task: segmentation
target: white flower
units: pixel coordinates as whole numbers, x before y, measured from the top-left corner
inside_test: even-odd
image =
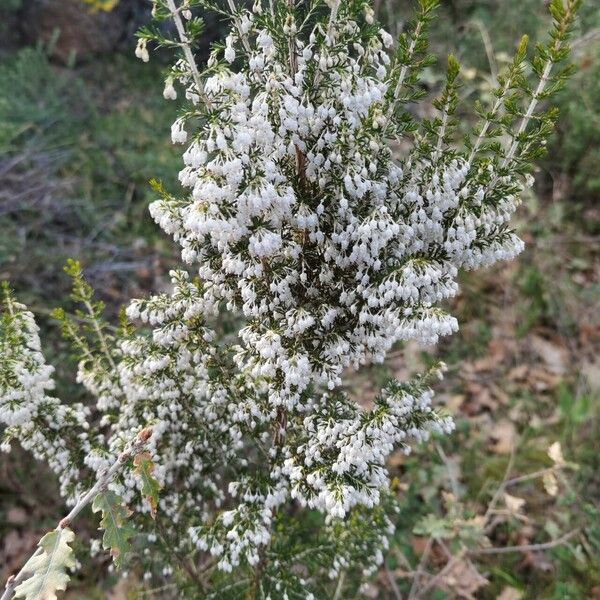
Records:
[[[149,62],[149,54],[147,48],[147,40],[142,38],[141,37],[138,41],[135,51],[135,56],[140,59],[144,62]]]
[[[177,98],[177,93],[174,87],[173,82],[173,77],[168,77],[165,82],[165,88],[164,86],[163,96],[165,99],[174,100]]]
[[[236,57],[235,50],[233,46],[234,41],[234,37],[231,35],[226,38],[226,45],[224,54],[225,60],[229,63],[233,63]]]

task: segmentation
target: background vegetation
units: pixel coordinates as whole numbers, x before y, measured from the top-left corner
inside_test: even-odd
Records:
[[[385,569],[360,592],[365,598],[410,598],[413,581],[431,573],[435,578],[424,598],[579,599],[600,598],[600,408],[600,260],[600,13],[590,0],[583,9],[573,48],[578,71],[558,101],[561,111],[558,129],[536,174],[535,193],[524,199],[519,226],[528,248],[518,261],[462,278],[462,292],[454,301],[462,330],[434,352],[449,364],[449,377],[439,387],[439,397],[457,417],[458,432],[442,442],[434,440],[410,457],[392,456],[396,491],[403,507]],[[60,396],[78,398],[72,361],[48,315],[53,306],[67,305],[68,281],[61,269],[68,256],[82,259],[86,274],[114,316],[124,301],[164,287],[169,267],[177,261],[176,250],[151,222],[146,206],[153,196],[147,181],[153,177],[174,188],[181,159],[168,138],[178,106],[162,99],[160,56],[146,65],[134,60],[132,31],[145,20],[146,8],[136,0],[114,2],[64,1],[69,10],[82,10],[86,40],[65,36],[66,26],[48,16],[41,0],[5,0],[0,7],[3,45],[0,66],[0,279],[9,279],[21,300],[29,304],[46,330],[46,355],[60,372]],[[547,29],[543,0],[456,0],[443,2],[433,29],[433,53],[442,56],[454,51],[463,66],[461,95],[487,94],[523,31],[535,38]],[[0,575],[3,580],[28,554],[45,529],[60,513],[60,500],[45,469],[20,452],[0,457]],[[139,573],[120,581],[109,571],[107,558],[85,559],[71,598],[138,597]],[[419,349],[411,346],[397,349],[385,365],[356,374],[351,391],[360,402],[368,403],[379,383],[391,373],[401,377],[432,359]],[[392,33],[401,31],[410,15],[408,3],[398,0],[378,0],[377,11]],[[491,552],[476,556],[469,554],[469,536],[486,536]],[[424,84],[434,90],[441,82],[441,67],[427,70]],[[111,18],[121,25],[119,38],[107,39]],[[564,543],[534,548],[567,533]],[[90,515],[89,534],[98,526]],[[170,597],[156,590],[155,598]]]

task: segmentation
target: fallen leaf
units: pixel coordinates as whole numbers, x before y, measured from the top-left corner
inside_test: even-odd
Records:
[[[516,588],[508,586],[505,586],[502,590],[500,594],[498,595],[496,600],[519,600],[523,597],[521,591]]]
[[[557,496],[558,492],[558,483],[556,478],[553,473],[550,472],[543,475],[543,484],[546,491],[549,495],[553,497]]]
[[[465,394],[456,394],[451,396],[446,400],[445,404],[447,409],[452,413],[458,413],[459,410],[464,403],[466,398]]]
[[[504,493],[504,500],[506,505],[508,509],[511,513],[519,513],[525,504],[525,500],[521,498],[511,495],[507,493]]]
[[[490,435],[490,439],[492,442],[492,451],[498,454],[510,454],[514,446],[516,438],[516,432],[515,425],[507,419],[503,419],[496,423]]]
[[[508,394],[498,386],[494,384],[491,384],[489,389],[494,399],[500,404],[505,406],[510,403],[510,399]]]
[[[411,547],[414,554],[420,556],[423,554],[428,543],[428,538],[423,537],[411,536]]]
[[[528,365],[520,365],[510,370],[507,376],[509,380],[516,382],[523,381],[527,378],[528,371],[529,369]]]
[[[548,455],[556,465],[561,466],[565,465],[565,461],[563,456],[560,442],[556,441],[548,449]]]
[[[532,368],[529,372],[528,380],[530,387],[539,392],[547,391],[556,387],[559,385],[562,379],[559,375],[553,373],[545,368],[539,367],[541,368]]]
[[[390,468],[397,468],[405,464],[407,459],[406,454],[403,452],[398,450],[389,455],[388,460],[387,458],[387,463]]]
[[[595,391],[600,389],[600,361],[592,362],[590,361],[583,364],[581,368],[581,373],[586,379],[591,389]]]
[[[489,581],[479,573],[471,561],[467,559],[463,559],[456,562],[446,573],[442,578],[443,585],[451,590],[460,598],[469,599],[473,598],[475,593],[481,588],[489,584]]]
[[[550,341],[537,335],[532,335],[530,341],[533,350],[537,355],[546,365],[551,372],[557,375],[562,375],[566,372],[566,368],[569,360],[569,355],[567,350],[562,346],[556,343]]]
[[[554,567],[553,563],[547,557],[544,552],[538,552],[526,551],[524,554],[524,558],[522,564],[525,567],[532,568],[542,572],[549,573],[553,571]]]

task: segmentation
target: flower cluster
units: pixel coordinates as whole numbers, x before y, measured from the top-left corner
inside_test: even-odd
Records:
[[[81,482],[80,466],[83,458],[90,449],[87,418],[90,410],[80,404],[66,405],[48,394],[54,387],[53,374],[55,369],[46,363],[41,351],[39,332],[32,313],[23,305],[14,301],[5,287],[0,323],[0,424],[6,427],[2,447],[7,452],[10,448],[10,441],[15,438],[38,459],[46,462],[59,478],[62,493],[73,500]]]
[[[387,488],[387,470],[384,459],[398,446],[410,451],[409,442],[427,440],[431,432],[448,433],[453,429],[452,419],[440,417],[431,407],[432,391],[425,384],[434,375],[441,377],[442,369],[441,365],[429,372],[426,377],[402,384],[391,382],[375,402],[375,407],[369,411],[361,411],[356,404],[341,394],[336,397],[327,396],[319,409],[304,419],[304,443],[298,446],[296,454],[287,459],[285,466],[286,474],[292,484],[292,497],[332,516],[342,518],[355,506],[360,504],[371,508],[379,503],[380,493]]]

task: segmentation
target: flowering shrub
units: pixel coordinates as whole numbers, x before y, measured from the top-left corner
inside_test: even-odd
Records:
[[[65,498],[78,512],[87,501],[102,515],[103,547],[110,548],[118,567],[134,554],[147,580],[175,574],[182,595],[224,598],[340,597],[344,585],[355,586],[381,564],[396,510],[384,461],[391,451],[452,430],[452,420],[433,406],[431,382],[444,371],[441,363],[413,381],[389,381],[369,409],[357,404],[342,387],[346,369],[383,361],[393,344],[411,339],[427,345],[457,330],[457,320],[437,305],[457,292],[458,270],[478,268],[517,256],[524,245],[509,226],[533,160],[542,152],[556,112],[536,110],[564,81],[569,69],[553,70],[568,54],[567,39],[579,1],[553,0],[550,7],[554,21],[549,41],[527,61],[527,37],[522,39],[490,107],[477,107],[481,119],[475,131],[456,143],[459,64],[450,56],[445,84],[434,104],[436,116],[418,121],[407,108],[422,97],[418,74],[430,61],[426,47],[427,28],[435,10],[436,0],[421,0],[413,27],[396,41],[378,26],[366,0],[256,1],[249,10],[228,1],[226,10],[213,1],[155,0],[155,20],[174,19],[178,39],[172,40],[151,29],[141,31],[135,55],[148,62],[150,43],[175,48],[180,55],[166,78],[164,98],[186,97],[185,109],[172,126],[173,143],[186,144],[180,180],[187,192],[175,196],[153,182],[159,199],[150,206],[152,217],[180,246],[187,269],[171,272],[172,291],[131,302],[116,333],[105,322],[76,261],[66,267],[73,280],[73,299],[82,306],[75,319],[59,310],[55,314],[80,356],[78,380],[95,400],[95,407],[63,404],[50,396],[52,369],[44,363],[32,314],[6,291],[0,337],[0,417],[6,426],[4,448],[14,438],[57,471]],[[70,517],[62,520],[53,535],[9,585],[4,596],[35,598],[40,571],[56,572],[54,590],[66,586],[65,567],[72,565]],[[214,45],[204,69],[196,64],[192,50],[203,24],[192,12],[196,4],[223,14],[232,24],[224,43]],[[226,309],[242,323],[235,339],[222,335],[218,319]],[[53,564],[52,543],[61,548]]]

